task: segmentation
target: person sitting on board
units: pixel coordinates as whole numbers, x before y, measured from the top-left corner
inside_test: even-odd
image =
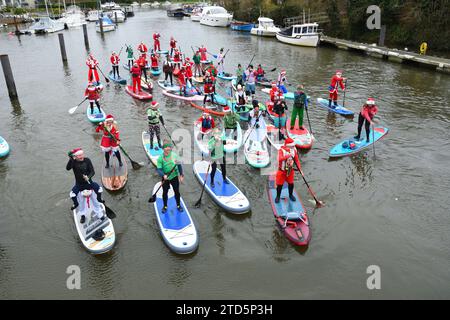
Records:
[[[214,180],[217,167],[217,162],[219,162],[221,168],[223,180],[224,184],[229,184],[226,178],[226,159],[224,150],[224,146],[226,142],[225,138],[219,128],[214,128],[212,137],[208,140],[208,149],[210,153],[210,157],[212,162],[211,167],[210,184],[213,189],[215,187]]]
[[[264,118],[264,113],[266,112],[261,111],[259,107],[259,103],[256,99],[252,101],[253,108],[249,113],[248,121],[249,123],[249,128],[253,128],[254,132],[255,132],[254,139],[250,139],[252,140],[261,141],[264,139],[266,132],[266,124]],[[250,151],[250,147],[249,145],[249,149]]]
[[[303,130],[304,129],[303,124],[304,113],[304,109],[307,109],[307,102],[308,104],[306,92],[305,94],[304,90],[304,86],[303,85],[299,85],[294,93],[294,101],[290,122],[290,130],[293,130],[294,128],[297,116],[298,116],[299,122],[299,128]]]
[[[198,51],[200,52],[201,62],[204,63],[207,61],[208,61],[207,56],[207,48],[203,45],[202,44]]]
[[[237,85],[237,90],[235,94],[236,106],[236,111],[238,112],[244,110],[245,110],[245,106],[248,102],[248,98],[245,92],[240,84]]]
[[[162,115],[159,110],[158,107],[159,107],[159,103],[155,101],[152,101],[151,106],[151,107],[147,109],[147,113],[148,125],[149,131],[148,132],[150,136],[150,149],[153,149],[153,143],[155,134],[156,136],[159,148],[162,148],[161,142],[160,131],[160,127],[159,125],[160,121],[163,126],[164,126],[164,121]]]
[[[345,91],[345,86],[344,84],[345,78],[342,77],[342,72],[341,70],[337,70],[335,75],[332,77],[330,86],[329,87],[329,102],[328,107],[334,109],[337,107],[338,93],[338,87],[340,86],[343,91]],[[333,105],[332,103],[333,100]]]
[[[186,83],[186,70],[184,64],[179,70],[177,74],[177,78],[179,85],[180,90],[179,93],[180,96],[187,96]]]
[[[259,64],[256,71],[256,77],[257,81],[263,81],[265,78],[265,72],[262,67],[261,64]]]
[[[282,125],[282,118],[286,117],[285,112],[288,108],[284,98],[284,96],[279,96],[279,98],[275,100],[275,104],[273,105],[272,112],[276,114],[276,116],[278,119],[278,121],[274,121],[274,124],[276,128],[280,128],[279,135],[279,140],[281,140],[285,139],[284,134],[285,127],[283,126]]]
[[[138,46],[137,49],[140,53],[141,55],[143,54],[147,54],[148,50],[147,46],[143,43],[143,41],[141,41],[141,42]]]
[[[202,70],[201,63],[201,59],[199,51],[196,51],[194,54],[193,58],[194,66],[194,75],[197,77],[201,77],[203,73]]]
[[[215,94],[214,83],[215,79],[208,71],[205,73],[204,82],[204,97],[203,104],[204,106],[209,95],[212,104],[213,102],[214,104],[214,92]]]
[[[121,160],[121,155],[119,149],[120,140],[118,127],[116,122],[111,114],[106,116],[105,122],[100,122],[96,129],[96,133],[97,132],[103,131],[103,134],[101,142],[101,150],[105,153],[105,157],[106,163],[105,168],[108,169],[110,165],[109,162],[111,153],[113,152],[117,158],[120,167],[124,166]]]
[[[353,138],[359,142],[363,124],[365,124],[366,138],[366,142],[369,143],[370,141],[370,126],[373,125],[373,119],[376,114],[377,114],[378,110],[378,108],[373,98],[368,98],[366,102],[362,107],[358,117],[358,129],[357,135]]]
[[[97,84],[101,82],[100,81],[99,75],[97,69],[98,64],[98,60],[95,59],[92,53],[89,53],[88,57],[86,61],[86,64],[89,68],[88,77],[88,81],[91,82],[96,82]]]
[[[66,166],[66,171],[73,170],[75,178],[75,184],[70,193],[70,196],[73,202],[72,210],[76,209],[79,205],[77,197],[78,193],[84,190],[91,190],[93,189],[97,197],[97,201],[101,203],[106,203],[102,198],[102,194],[103,190],[101,186],[92,180],[92,178],[95,174],[95,172],[91,160],[87,157],[85,157],[84,151],[80,148],[76,148],[68,152],[69,160]],[[85,223],[85,218],[86,217],[82,216],[80,222],[81,223]]]
[[[165,74],[164,87],[165,85],[166,87],[168,78],[170,77],[170,86],[173,86],[173,73],[174,69],[173,64],[171,60],[171,58],[169,54],[166,55],[166,59],[164,62],[163,67],[163,71]]]
[[[288,92],[287,87],[286,89],[285,83],[287,83],[286,72],[287,71],[283,69],[280,73],[277,80],[277,86],[282,93],[285,94]]]
[[[113,51],[111,56],[110,59],[112,65],[112,69],[114,78],[120,78],[119,71],[119,65],[120,59],[118,55],[117,55],[115,51]],[[116,77],[116,73],[117,73],[117,77]]]
[[[237,79],[236,80],[236,84],[244,85],[244,72],[245,72],[241,65],[242,64],[238,64],[236,71],[236,75]]]
[[[240,118],[239,114],[232,112],[231,108],[227,106],[226,105],[223,109],[224,114],[223,119],[224,128],[227,132],[227,130],[233,130],[234,134],[234,140],[236,140],[237,136],[237,127],[239,123],[240,119]]]
[[[253,69],[253,65],[249,65],[248,69],[245,71],[246,83],[246,94],[249,95],[251,94],[252,100],[253,100],[256,90],[256,74],[254,70]]]
[[[220,74],[225,76],[224,69],[224,56],[223,52],[224,50],[225,49],[221,48],[218,55],[216,56],[217,62],[218,75],[219,74]]]
[[[193,75],[192,68],[193,64],[190,60],[189,57],[186,57],[185,60],[184,65],[186,72],[185,74],[186,78],[186,83],[189,83],[190,87],[193,87],[193,84],[192,79]]]
[[[157,161],[157,172],[163,179],[162,183],[163,195],[163,205],[162,214],[167,212],[168,197],[168,193],[170,189],[170,185],[172,185],[175,197],[177,208],[179,212],[183,211],[180,200],[181,197],[179,189],[179,184],[183,182],[184,179],[183,170],[179,157],[176,153],[172,151],[172,145],[169,141],[164,141],[163,148],[163,154],[161,154]]]
[[[173,61],[173,62],[175,66],[176,69],[178,67],[180,70],[181,66],[181,61],[182,61],[181,57],[181,53],[177,47],[174,52]]]
[[[102,112],[99,104],[100,94],[99,96],[100,89],[93,84],[95,83],[89,82],[88,86],[85,91],[85,97],[89,100],[90,106],[90,110],[91,114],[94,114],[94,103],[95,103],[100,113]]]
[[[174,38],[173,35],[170,39],[170,44],[169,42],[170,50],[170,55],[173,56],[173,54],[177,46],[177,42]]]
[[[290,201],[297,201],[293,194],[294,186],[294,161],[297,165],[299,170],[301,169],[298,153],[296,149],[294,140],[290,138],[287,138],[284,143],[284,146],[281,147],[278,152],[278,169],[276,175],[277,194],[275,199],[275,203],[279,203],[282,190],[284,184],[286,181],[288,185],[289,197]]]
[[[141,69],[138,65],[137,62],[135,62],[130,70],[131,76],[132,76],[133,92],[136,93],[136,86],[139,94],[142,92],[141,87]]]
[[[158,71],[159,69],[159,62],[158,57],[156,53],[152,53],[151,56],[151,69],[155,71]]]
[[[201,126],[200,130],[200,134],[199,137],[196,137],[200,140],[203,140],[204,135],[208,134],[211,130],[215,128],[215,123],[214,119],[209,113],[205,111],[200,118],[197,119],[197,122],[200,122]]]
[[[146,82],[148,81],[146,69],[147,67],[147,61],[146,54],[142,54],[138,60],[138,64],[141,70],[141,74],[143,74]]]
[[[272,82],[271,84],[272,86],[270,92],[269,91],[270,97],[270,101],[274,104],[276,99],[279,97],[280,93],[280,92],[276,84],[276,82]]]
[[[133,67],[134,57],[134,53],[132,48],[131,45],[128,45],[126,49],[127,57],[128,68],[131,69],[132,65]]]
[[[160,46],[160,42],[159,37],[160,39],[160,34],[158,33],[153,33],[154,47],[154,51],[157,52],[155,51],[159,51],[161,50]]]

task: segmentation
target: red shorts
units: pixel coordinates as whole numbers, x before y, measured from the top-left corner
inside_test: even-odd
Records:
[[[282,185],[286,182],[289,184],[293,184],[294,182],[294,170],[292,169],[290,174],[289,175],[288,177],[286,174],[288,172],[284,171],[278,170],[276,176],[276,184],[278,185]]]

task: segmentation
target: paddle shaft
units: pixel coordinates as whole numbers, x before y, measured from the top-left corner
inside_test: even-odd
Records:
[[[200,197],[197,202],[196,202],[194,206],[196,206],[196,207],[200,205],[203,193],[204,193],[205,186],[207,181],[208,176],[210,167],[211,167],[211,162],[209,162],[209,163],[205,177],[205,180],[203,184],[201,193]]]
[[[306,113],[309,126],[311,134],[312,135],[313,135],[313,131],[311,126],[308,110],[307,105],[307,101],[306,99],[306,104],[305,109]]]
[[[251,64],[253,60],[256,55],[257,54],[254,54],[247,67],[248,68]]]
[[[373,144],[372,142],[373,146],[373,151],[374,157],[376,157],[375,150],[375,127],[372,122],[372,130]]]
[[[156,197],[156,195],[163,185],[165,183],[169,181],[168,179],[166,180],[164,180],[164,176],[161,181],[161,185],[158,188],[149,199],[149,202],[154,202]],[[174,166],[168,174],[166,174],[167,176],[168,178],[177,166],[177,164],[174,165]]]
[[[131,159],[131,158],[125,150],[121,145],[120,143],[119,145],[118,145],[120,149],[130,161],[132,164],[134,169],[135,164],[136,165],[140,166],[140,164],[139,164]],[[112,137],[116,143],[118,142],[115,136],[113,135],[112,134],[105,125],[104,123],[103,126],[107,131],[109,133],[110,137]]]
[[[248,140],[253,130],[256,126],[257,123],[259,119],[262,114],[262,111],[260,111],[260,114],[258,116],[257,120],[256,120],[254,125],[252,127],[246,139],[243,144],[245,146],[246,141]]]
[[[106,82],[109,83],[110,81],[105,75],[98,65],[97,66],[97,67],[101,73],[104,77]]]
[[[174,145],[176,147],[177,147],[170,134],[168,130],[165,125],[161,123],[164,128],[170,139]]]
[[[345,107],[345,100],[347,88],[347,78],[344,82],[345,84],[345,88],[343,96],[343,107]]]
[[[69,108],[69,113],[71,113],[71,114],[75,112],[78,107],[85,101],[89,98],[85,97],[79,104],[74,107],[70,109]]]
[[[308,190],[316,202],[316,206],[321,206],[322,204],[323,203],[319,201],[314,193],[310,187],[309,184],[304,176],[304,175],[302,171],[294,161],[295,164],[303,179],[308,189]]]

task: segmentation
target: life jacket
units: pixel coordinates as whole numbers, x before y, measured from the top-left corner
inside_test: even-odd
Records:
[[[236,101],[238,105],[245,105],[246,101],[245,103],[245,93],[243,90],[241,95],[239,92],[236,92]]]
[[[211,118],[207,118],[203,116],[202,123],[202,128],[205,129],[211,129],[212,125]]]

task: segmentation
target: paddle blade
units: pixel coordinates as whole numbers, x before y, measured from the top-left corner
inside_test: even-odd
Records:
[[[109,79],[105,77],[106,84],[107,83],[111,82],[110,81]]]
[[[143,164],[138,163],[134,161],[133,162],[130,158],[132,166],[134,170],[136,170],[140,169]]]
[[[276,66],[275,68],[271,69],[270,72],[273,72],[277,70]]]
[[[320,208],[325,206],[324,202],[319,200],[315,199],[316,204],[316,208]]]
[[[117,217],[113,210],[105,205],[106,213],[106,214],[109,219],[113,219]]]
[[[201,197],[194,205],[194,207],[199,208],[200,208],[201,204]]]
[[[156,194],[155,194],[151,196],[148,201],[150,203],[154,203],[156,200]]]
[[[69,108],[69,112],[68,110],[69,114],[72,114],[77,110],[78,106],[76,106],[70,109]]]

